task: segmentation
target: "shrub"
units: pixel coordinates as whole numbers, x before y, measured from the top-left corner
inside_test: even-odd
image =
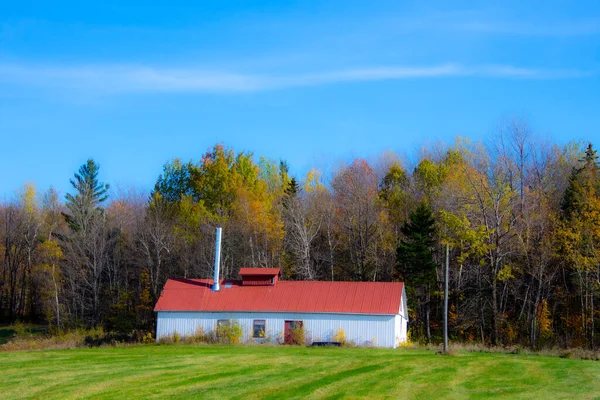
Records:
[[[161,336],[158,341],[159,344],[164,345],[168,344],[172,344],[174,343],[173,336]]]
[[[147,333],[141,330],[133,330],[127,333],[123,332],[105,332],[103,328],[100,326],[87,331],[83,330],[78,330],[78,334],[83,335],[84,337],[84,345],[91,347],[95,347],[107,345],[112,346],[119,344],[148,343],[153,343],[152,333],[148,332]]]
[[[51,336],[38,336],[28,335],[20,337],[15,337],[11,340],[0,347],[0,351],[13,351],[36,350],[48,350],[69,349],[73,348],[84,347],[84,336],[76,332],[67,332],[59,335]]]
[[[242,336],[242,329],[240,325],[237,321],[232,321],[228,324],[222,324],[217,326],[216,331],[216,337],[219,343],[224,344],[235,344],[240,343]]]
[[[419,346],[419,344],[411,340],[411,338],[410,331],[407,332],[406,340],[403,342],[399,342],[398,345],[399,348],[418,348]]]
[[[282,345],[285,343],[285,338],[284,333],[283,331],[279,331],[278,336],[277,334],[276,340],[277,344]]]
[[[145,332],[141,330],[135,330],[128,333],[122,332],[105,332],[103,326],[99,326],[88,330],[81,328],[72,331],[62,332],[58,332],[53,335],[42,334],[33,332],[31,328],[27,329],[15,336],[7,343],[0,347],[0,351],[35,350],[44,350],[63,349],[84,347],[113,346],[121,344],[146,343],[153,343],[154,340],[151,332]]]
[[[195,334],[192,338],[193,341],[196,342],[205,342],[207,338],[207,334],[206,334],[201,326],[200,326],[196,328]]]
[[[173,342],[176,343],[176,344],[181,342],[181,336],[176,330],[173,334]]]
[[[147,334],[143,336],[142,341],[142,343],[147,344],[151,344],[155,342],[154,337],[153,339],[152,334],[153,333],[149,332]]]
[[[270,334],[266,333],[265,334],[261,341],[263,343],[271,343],[273,342],[273,338]]]
[[[302,326],[297,326],[299,327],[291,328],[289,332],[291,344],[293,344],[297,345],[304,346],[306,342],[305,333],[304,327]]]
[[[333,341],[335,342],[339,342],[342,346],[346,346],[347,345],[347,341],[346,337],[345,332],[343,329],[339,328],[336,333],[333,337]]]
[[[206,343],[210,344],[218,342],[217,341],[215,332],[204,332],[203,327],[198,327],[193,335],[186,336],[183,338],[183,342],[188,343]]]
[[[239,337],[236,338],[236,329],[230,330],[222,329],[220,330],[223,336],[221,338],[217,338],[217,332],[212,331],[210,332],[204,332],[203,327],[198,327],[193,335],[185,335],[183,336],[176,331],[172,335],[162,336],[158,339],[158,344],[171,344],[182,343],[189,344],[204,343],[208,344],[223,343],[238,343],[241,336],[241,326],[239,329]],[[151,334],[148,333],[149,340],[153,340]]]
[[[14,332],[14,336],[18,338],[21,338],[29,336],[29,332],[25,325],[22,322],[18,321],[12,325],[12,329]]]
[[[600,352],[591,350],[578,348],[573,349],[565,350],[560,353],[559,358],[573,358],[578,359],[600,361]]]

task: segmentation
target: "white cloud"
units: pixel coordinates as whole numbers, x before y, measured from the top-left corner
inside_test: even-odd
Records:
[[[362,82],[392,80],[473,77],[504,79],[558,79],[579,78],[596,75],[595,73],[577,70],[551,70],[524,68],[508,65],[467,66],[459,64],[446,64],[430,66],[383,66],[345,69],[326,72],[282,75],[237,73],[191,68],[155,68],[148,66],[93,65],[87,66],[29,66],[10,64],[0,64],[0,83],[20,87],[40,87],[53,89],[80,90],[104,93],[153,92],[255,92],[306,86],[312,86],[351,82]]]
[[[506,22],[501,22],[486,20],[471,20],[450,24],[450,28],[473,32],[502,34],[522,36],[547,36],[551,37],[590,36],[600,34],[600,20],[597,19],[593,20],[588,20],[569,22],[550,22],[542,21],[538,23],[528,22],[529,23]]]

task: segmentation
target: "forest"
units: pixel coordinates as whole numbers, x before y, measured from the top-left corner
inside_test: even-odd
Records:
[[[212,277],[215,227],[223,226],[222,278],[236,278],[240,267],[279,267],[287,280],[405,281],[409,303],[411,341],[433,343],[441,341],[443,270],[447,245],[450,259],[449,332],[451,340],[496,345],[599,348],[600,340],[600,163],[594,145],[586,142],[554,143],[536,133],[522,120],[509,121],[481,143],[458,137],[453,144],[424,146],[411,161],[390,151],[365,159],[341,161],[328,172],[314,168],[303,176],[293,176],[286,161],[268,159],[217,144],[191,162],[175,159],[166,163],[152,190],[116,189],[103,182],[101,166],[91,158],[71,177],[71,190],[63,199],[53,188],[39,194],[34,184],[25,183],[18,194],[0,204],[0,322],[28,321],[47,324],[53,333],[81,327],[101,326],[110,331],[154,330],[155,318],[153,307],[167,278],[207,278]]]

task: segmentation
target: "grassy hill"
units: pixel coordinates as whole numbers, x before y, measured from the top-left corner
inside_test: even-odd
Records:
[[[453,356],[442,356],[426,350],[387,350],[356,348],[318,348],[172,345],[166,346],[147,345],[129,347],[0,353],[0,392],[3,398],[158,398],[340,398],[376,397],[429,399],[434,398],[580,398],[600,398],[600,362],[539,356],[479,353],[463,353]]]

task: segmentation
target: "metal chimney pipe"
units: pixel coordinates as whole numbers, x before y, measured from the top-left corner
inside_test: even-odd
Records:
[[[212,291],[220,291],[219,274],[220,276],[220,264],[221,242],[221,236],[222,228],[217,226],[216,231],[216,245],[215,249],[214,270],[214,282],[211,288]]]

